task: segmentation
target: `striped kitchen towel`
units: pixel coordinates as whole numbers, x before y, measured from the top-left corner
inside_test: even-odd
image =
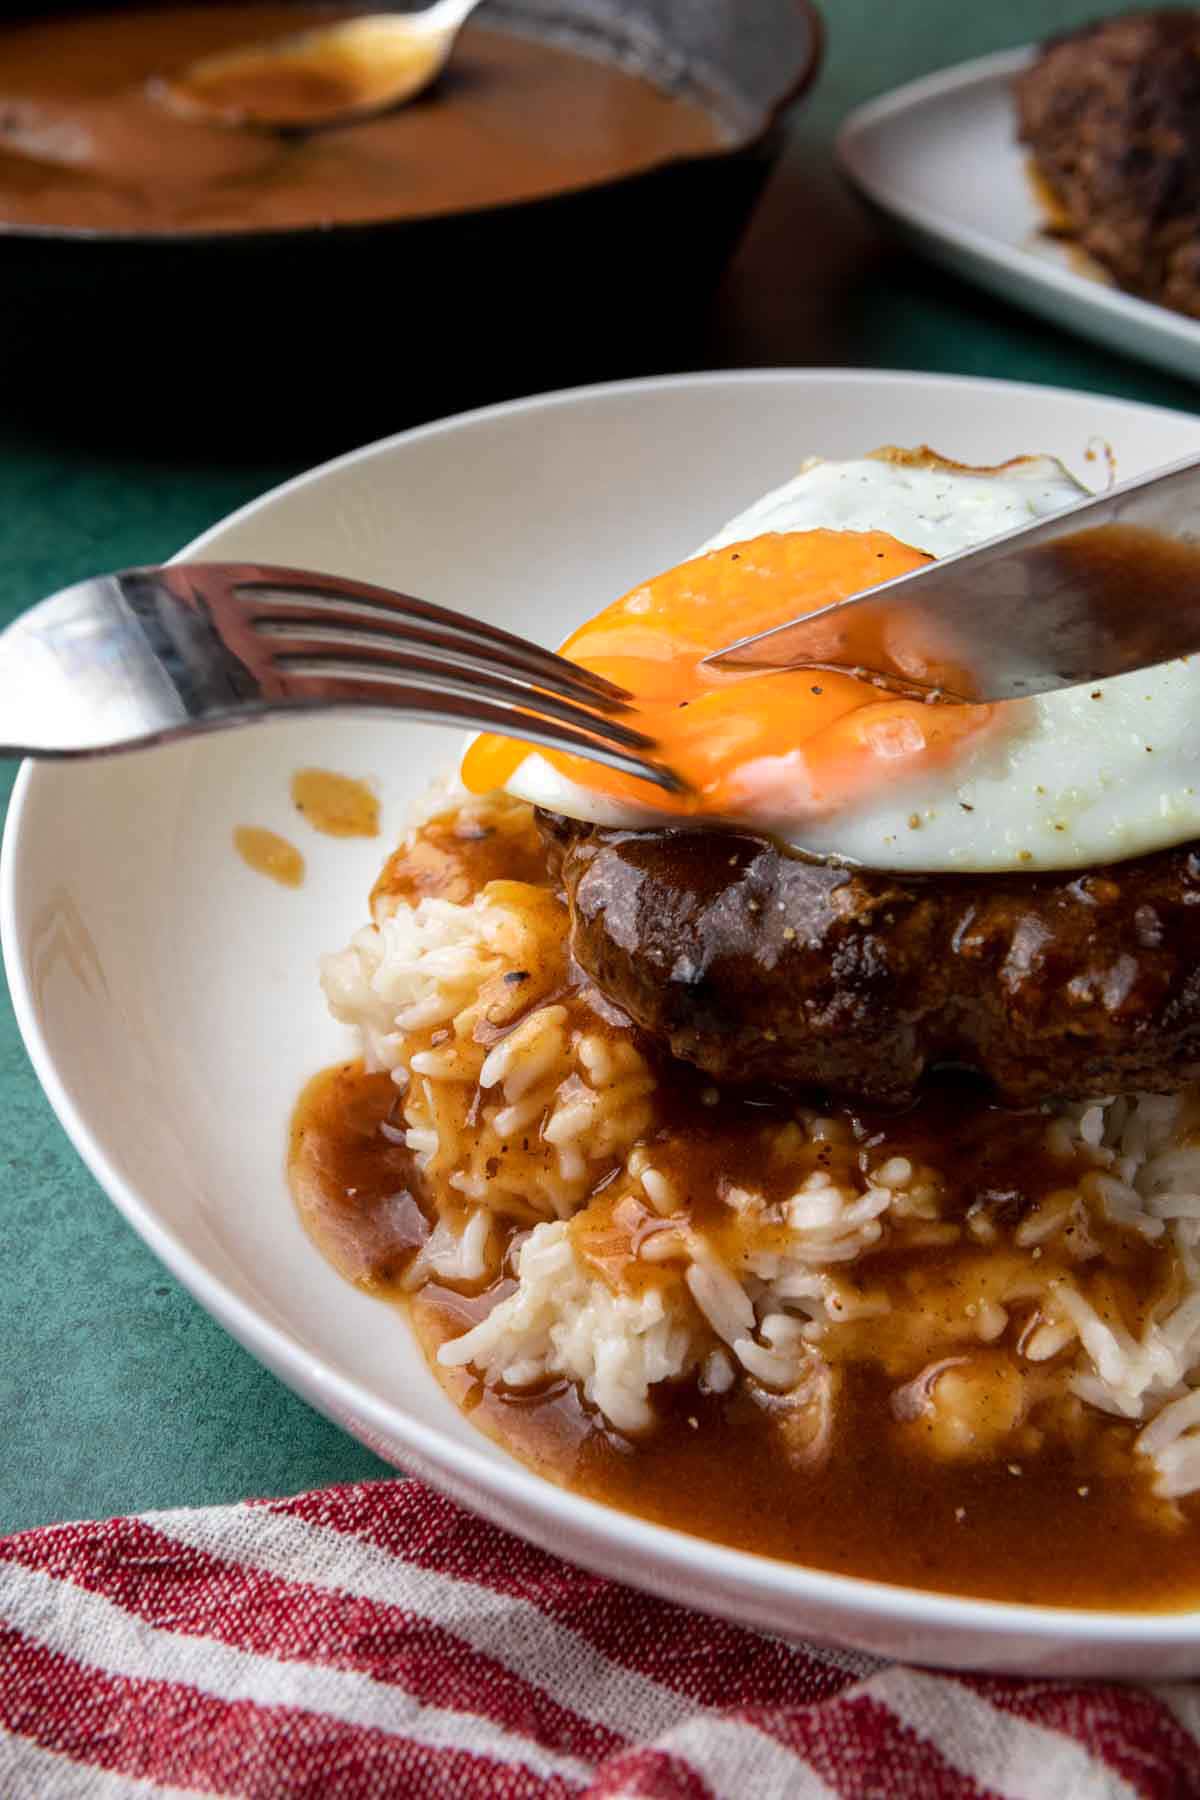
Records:
[[[496,1796],[498,1800],[569,1796],[709,1797],[850,1796],[863,1800],[959,1800],[960,1796],[1020,1796],[1032,1800],[1200,1796],[1200,1690],[947,1675],[786,1643],[704,1617],[573,1568],[504,1534],[413,1480],[354,1485],[283,1500],[46,1527],[0,1541],[0,1789],[3,1800],[206,1794],[270,1797]]]

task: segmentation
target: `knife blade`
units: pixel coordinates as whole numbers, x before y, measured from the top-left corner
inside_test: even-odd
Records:
[[[1112,677],[1200,651],[1200,460],[1200,455],[1170,465],[1030,525],[738,642],[704,659],[706,665],[725,670],[815,667],[869,674],[886,686],[939,692],[947,698],[981,701],[1009,700]]]

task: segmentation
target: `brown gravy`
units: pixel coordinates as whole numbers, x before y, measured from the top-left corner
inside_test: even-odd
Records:
[[[208,123],[174,113],[150,93],[148,84],[200,56],[277,37],[356,9],[259,3],[192,6],[60,18],[0,29],[0,223],[109,232],[235,231],[417,217],[528,200],[625,176],[674,158],[713,151],[726,140],[718,122],[697,104],[667,96],[637,75],[577,53],[472,24],[466,27],[446,75],[427,96],[393,115],[304,138]]]
[[[1183,1502],[1178,1529],[1169,1534],[1146,1517],[1144,1486],[1134,1471],[1126,1426],[1099,1417],[1079,1446],[1048,1448],[1025,1460],[953,1464],[915,1453],[893,1413],[893,1384],[876,1368],[847,1364],[843,1418],[852,1413],[852,1429],[840,1428],[824,1463],[792,1462],[770,1416],[738,1389],[729,1397],[703,1396],[690,1381],[659,1400],[659,1429],[635,1446],[599,1424],[565,1385],[535,1394],[506,1395],[488,1389],[468,1370],[440,1368],[433,1359],[438,1344],[474,1323],[511,1285],[502,1281],[483,1294],[465,1294],[431,1283],[405,1303],[439,1381],[472,1422],[547,1477],[628,1512],[716,1541],[809,1566],[919,1587],[1026,1603],[1161,1609],[1189,1606],[1200,1592],[1200,1520],[1195,1502]],[[368,1075],[352,1062],[317,1076],[301,1097],[292,1128],[291,1169],[301,1217],[318,1247],[345,1276],[379,1297],[402,1300],[402,1272],[428,1230],[407,1152],[380,1133],[395,1109],[396,1091],[388,1076]],[[1030,1174],[1022,1153],[1032,1145],[1017,1120],[1012,1135],[994,1132],[991,1163],[973,1177],[981,1190],[1018,1197]],[[947,1139],[938,1129],[937,1104],[913,1118],[912,1147],[935,1132],[944,1165]],[[697,1111],[697,1177],[702,1173],[707,1122]],[[979,1146],[965,1140],[954,1173],[965,1170]]]
[[[367,782],[332,771],[316,768],[305,768],[295,771],[291,781],[291,796],[294,806],[317,831],[333,837],[376,837],[379,833],[379,798]]]
[[[250,826],[240,826],[234,829],[233,838],[235,848],[242,859],[250,868],[284,886],[297,888],[302,885],[305,874],[305,861],[301,852],[285,838],[265,828]]]
[[[324,1071],[306,1085],[293,1120],[289,1157],[293,1192],[301,1219],[320,1250],[343,1276],[371,1292],[390,1293],[429,1227],[414,1196],[410,1153],[388,1139],[379,1127],[388,1125],[398,1097],[388,1074],[369,1075],[353,1062]]]

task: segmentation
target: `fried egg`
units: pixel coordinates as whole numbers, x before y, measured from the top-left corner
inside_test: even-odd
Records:
[[[1063,869],[1113,862],[1200,837],[1200,659],[1181,659],[1137,674],[1001,705],[961,705],[898,697],[850,675],[818,670],[725,673],[701,667],[703,657],[731,642],[1076,504],[1087,492],[1055,458],[1023,457],[993,468],[968,468],[923,449],[881,451],[859,460],[807,462],[796,477],[739,513],[686,562],[639,586],[580,628],[563,645],[564,654],[619,683],[638,699],[635,721],[689,786],[679,797],[600,765],[488,735],[475,740],[463,762],[463,779],[474,792],[498,788],[571,818],[632,829],[720,822],[765,830],[795,849],[895,870],[991,872]],[[905,666],[929,683],[955,689],[955,671],[924,662],[912,645]]]

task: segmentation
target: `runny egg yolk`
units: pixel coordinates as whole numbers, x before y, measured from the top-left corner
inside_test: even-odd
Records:
[[[670,795],[630,775],[561,751],[539,751],[560,773],[594,793],[656,813],[765,820],[826,814],[894,778],[943,764],[986,725],[993,708],[894,697],[870,682],[829,670],[727,672],[703,666],[703,657],[731,643],[916,569],[933,559],[884,533],[820,529],[763,535],[701,555],[636,588],[580,628],[562,646],[563,655],[624,687],[636,700],[628,720],[656,742],[653,755],[683,778],[688,791]],[[486,792],[507,785],[532,746],[490,733],[475,740],[463,761],[462,778],[471,792]],[[889,642],[876,666],[904,669],[926,684],[956,689],[955,672]]]

